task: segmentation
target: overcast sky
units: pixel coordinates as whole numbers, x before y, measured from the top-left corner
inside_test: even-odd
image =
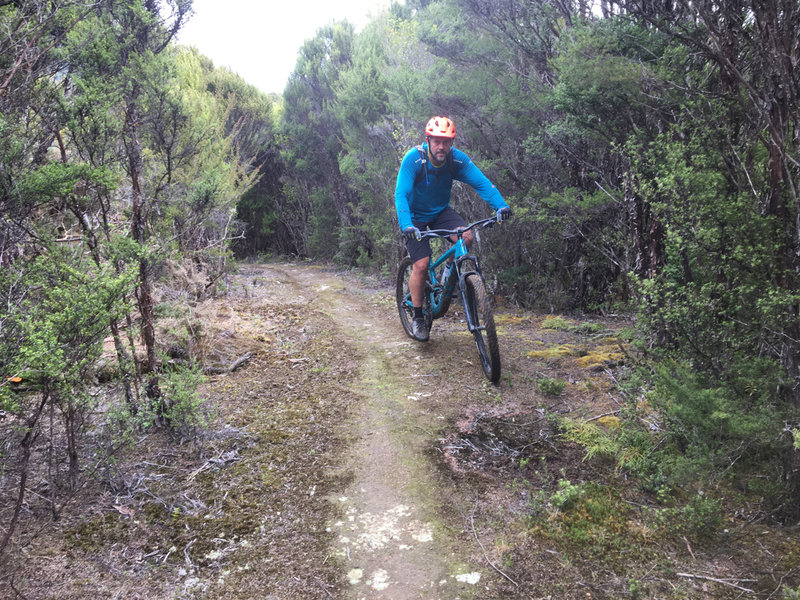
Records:
[[[289,75],[293,71],[299,50],[306,40],[313,38],[319,28],[335,20],[347,20],[359,30],[373,17],[388,9],[391,0],[193,0],[194,14],[178,35],[178,43],[197,47],[200,52],[213,60],[216,67],[226,66],[241,76],[249,83],[268,93],[282,93]]]

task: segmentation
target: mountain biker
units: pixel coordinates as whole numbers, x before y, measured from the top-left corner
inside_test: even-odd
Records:
[[[456,131],[454,123],[448,117],[434,116],[428,122],[425,128],[426,143],[409,150],[403,158],[398,174],[395,192],[395,204],[399,227],[406,239],[406,247],[413,264],[409,285],[414,311],[412,326],[413,335],[419,341],[428,341],[429,333],[422,309],[428,267],[432,253],[429,240],[421,237],[421,229],[456,229],[467,226],[464,220],[450,205],[452,183],[454,179],[471,185],[477,192],[496,212],[498,221],[510,217],[512,212],[496,187],[478,168],[465,153],[453,147]],[[462,237],[469,248],[474,238],[472,232],[468,232]],[[451,236],[450,240],[455,244],[457,236]]]

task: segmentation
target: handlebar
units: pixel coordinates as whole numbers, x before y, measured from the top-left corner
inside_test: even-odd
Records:
[[[452,230],[441,229],[420,231],[421,238],[431,237],[432,238],[437,238],[448,237],[452,235],[458,235],[459,237],[468,231],[479,226],[483,229],[491,227],[498,222],[497,215],[476,221],[464,227]]]

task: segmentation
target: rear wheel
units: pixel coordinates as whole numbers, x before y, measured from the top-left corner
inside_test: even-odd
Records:
[[[483,281],[479,275],[473,273],[465,278],[466,292],[464,311],[469,312],[470,320],[477,328],[472,332],[474,337],[483,370],[487,378],[493,383],[497,383],[500,379],[501,371],[499,348],[491,304]]]
[[[417,339],[413,336],[412,324],[414,312],[411,297],[409,285],[409,281],[413,268],[410,257],[406,257],[401,262],[398,269],[396,284],[396,299],[400,320],[407,335],[413,339]],[[430,331],[432,321],[429,295],[426,290],[423,301],[423,311],[428,329]]]

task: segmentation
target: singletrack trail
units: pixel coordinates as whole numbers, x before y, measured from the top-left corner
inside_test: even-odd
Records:
[[[332,553],[338,557],[350,586],[348,597],[392,600],[473,598],[488,574],[482,566],[469,563],[469,554],[458,541],[463,520],[450,503],[454,490],[440,477],[427,455],[436,443],[433,432],[446,416],[431,406],[442,408],[448,386],[427,363],[439,351],[457,351],[434,339],[424,346],[406,337],[398,320],[393,298],[364,296],[365,292],[348,288],[342,280],[318,268],[269,265],[266,280],[282,282],[273,292],[292,302],[307,303],[310,310],[325,313],[337,324],[337,336],[354,348],[361,361],[352,391],[357,397],[350,427],[351,445],[343,459],[344,468],[352,473],[351,483],[340,493],[330,497],[338,517],[327,526],[334,535]],[[468,345],[460,351],[474,351]]]

